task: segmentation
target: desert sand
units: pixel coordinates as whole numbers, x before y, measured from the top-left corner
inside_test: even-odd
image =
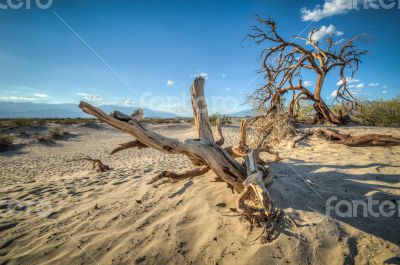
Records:
[[[120,143],[131,141],[131,137],[105,125],[90,126],[69,126],[65,128],[76,136],[51,145],[29,144],[20,149],[0,154],[0,264],[365,264],[400,264],[400,219],[398,215],[382,218],[366,217],[350,218],[326,215],[326,200],[332,196],[347,200],[366,200],[367,196],[382,200],[400,200],[400,147],[348,147],[312,137],[292,149],[291,142],[282,143],[275,147],[284,159],[268,165],[274,179],[268,188],[276,205],[296,222],[297,227],[282,227],[279,238],[271,243],[262,243],[259,237],[262,231],[258,228],[250,229],[250,224],[229,209],[235,206],[236,197],[224,183],[212,182],[216,175],[211,171],[192,180],[155,186],[145,184],[161,170],[181,171],[192,167],[190,161],[184,156],[163,154],[150,148],[141,150],[131,149],[109,156],[109,152]],[[195,130],[188,124],[152,126],[155,131],[161,134],[180,139],[195,138]],[[66,162],[66,160],[87,156],[100,159],[113,170],[97,174],[87,162]],[[343,127],[339,130],[357,133],[379,133],[400,136],[400,129],[359,127]],[[238,138],[238,126],[223,127],[227,141],[225,145],[237,144]],[[264,155],[265,159],[272,161],[272,157]]]

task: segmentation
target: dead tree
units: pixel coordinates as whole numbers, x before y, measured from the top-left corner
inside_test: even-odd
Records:
[[[400,145],[400,138],[397,138],[390,135],[371,134],[367,134],[363,135],[353,136],[349,134],[344,134],[339,132],[332,129],[324,128],[315,128],[315,129],[308,131],[304,134],[294,140],[292,147],[294,148],[297,143],[305,139],[314,134],[335,143],[341,144],[352,147],[369,146],[391,146]]]
[[[198,137],[197,139],[188,139],[182,142],[156,133],[142,126],[138,119],[132,119],[127,123],[108,115],[99,109],[85,102],[80,102],[79,107],[86,113],[94,116],[106,123],[133,136],[137,140],[120,146],[118,151],[132,147],[145,148],[153,148],[164,153],[186,155],[197,168],[180,173],[164,171],[151,180],[150,183],[162,180],[176,181],[201,175],[211,169],[221,181],[226,182],[230,188],[240,194],[237,201],[236,210],[253,224],[262,226],[267,230],[266,239],[271,240],[276,236],[277,230],[276,223],[281,220],[282,212],[275,208],[264,183],[269,175],[268,169],[260,164],[259,150],[251,150],[246,143],[246,126],[242,124],[240,148],[232,147],[225,149],[221,146],[223,142],[222,130],[218,129],[219,135],[219,140],[215,141],[209,122],[208,112],[204,94],[205,78],[197,77],[191,87],[191,93],[194,116],[194,121]],[[233,157],[245,157],[245,164],[238,163]],[[234,155],[229,153],[239,148],[240,152],[234,151]],[[219,121],[217,127],[222,126]]]
[[[336,95],[335,100],[350,103],[345,105],[354,108],[356,101],[348,87],[349,78],[344,75],[348,74],[351,79],[357,70],[361,61],[360,57],[366,53],[366,51],[360,51],[354,43],[363,36],[356,36],[344,42],[339,41],[335,42],[333,39],[333,34],[324,39],[325,43],[320,42],[317,37],[319,30],[313,28],[306,39],[299,36],[295,36],[296,41],[289,41],[284,39],[277,31],[277,26],[275,22],[269,19],[263,19],[257,16],[260,26],[256,25],[252,27],[253,33],[247,36],[254,40],[257,45],[264,44],[265,41],[272,46],[263,49],[260,55],[261,63],[261,71],[265,73],[266,84],[257,90],[251,98],[254,100],[260,109],[267,108],[268,112],[275,112],[283,107],[283,99],[286,94],[291,91],[292,96],[288,105],[288,110],[291,115],[295,117],[300,107],[299,100],[309,100],[313,102],[313,106],[317,114],[317,120],[326,121],[336,124],[340,124],[342,122],[339,117],[335,115],[321,97],[321,95],[326,75],[333,70],[338,70],[340,75],[340,84]],[[302,80],[302,74],[306,71],[310,71],[316,73],[316,81],[313,92],[307,88]]]

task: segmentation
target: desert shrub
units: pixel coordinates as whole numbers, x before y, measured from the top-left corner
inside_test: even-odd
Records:
[[[32,137],[33,141],[31,142],[36,143],[50,143],[54,142],[49,135],[45,134],[37,134]]]
[[[193,119],[191,118],[142,118],[140,121],[143,123],[153,124],[154,125],[159,124],[163,124],[182,123],[193,123]]]
[[[13,139],[11,136],[4,135],[0,135],[0,152],[1,152],[12,149]]]
[[[25,138],[29,138],[30,135],[24,130],[20,131],[17,135],[19,137]]]
[[[11,119],[9,122],[10,126],[13,127],[25,127],[32,126],[36,125],[35,120],[29,119]]]
[[[48,120],[51,121],[53,123],[64,125],[80,124],[84,124],[93,123],[97,120],[96,119],[86,118],[60,118],[56,119]]]
[[[50,128],[48,132],[48,137],[53,140],[62,139],[63,137],[66,133],[62,127],[61,126],[57,126],[59,127]]]
[[[217,113],[216,114],[212,114],[209,118],[211,125],[214,126],[216,125],[218,118],[221,118],[222,125],[232,124],[231,117],[225,115],[221,115]]]
[[[364,125],[377,126],[383,126],[400,127],[400,96],[392,99],[387,100],[365,101],[360,103],[360,107],[355,112],[352,118],[356,121]]]

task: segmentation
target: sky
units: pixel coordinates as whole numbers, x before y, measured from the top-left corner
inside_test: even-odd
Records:
[[[400,95],[399,77],[400,17],[399,1],[390,0],[370,1],[366,7],[359,2],[356,9],[339,4],[345,0],[300,1],[296,0],[223,0],[199,1],[181,0],[147,1],[55,0],[30,0],[24,1],[0,0],[0,101],[55,103],[77,103],[82,99],[98,105],[108,104],[137,107],[145,107],[185,115],[191,115],[189,88],[195,76],[203,75],[206,79],[205,89],[210,113],[230,113],[249,108],[246,98],[265,81],[257,74],[260,67],[258,56],[264,46],[258,46],[244,37],[251,32],[250,27],[256,23],[254,13],[273,19],[277,23],[279,33],[290,41],[293,35],[307,36],[311,27],[322,28],[321,35],[332,33],[338,41],[359,34],[367,34],[369,40],[361,45],[369,50],[352,83],[352,91],[358,97],[365,99],[386,99]],[[329,102],[334,94],[340,77],[336,72],[327,76],[322,97]],[[316,78],[310,74],[302,78],[311,86]],[[22,7],[15,7],[15,3],[22,3]],[[394,7],[386,7],[393,2]]]

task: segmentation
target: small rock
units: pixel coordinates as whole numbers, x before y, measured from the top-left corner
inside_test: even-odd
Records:
[[[140,256],[142,257],[138,257],[135,261],[135,263],[140,263],[146,260],[146,256]]]

